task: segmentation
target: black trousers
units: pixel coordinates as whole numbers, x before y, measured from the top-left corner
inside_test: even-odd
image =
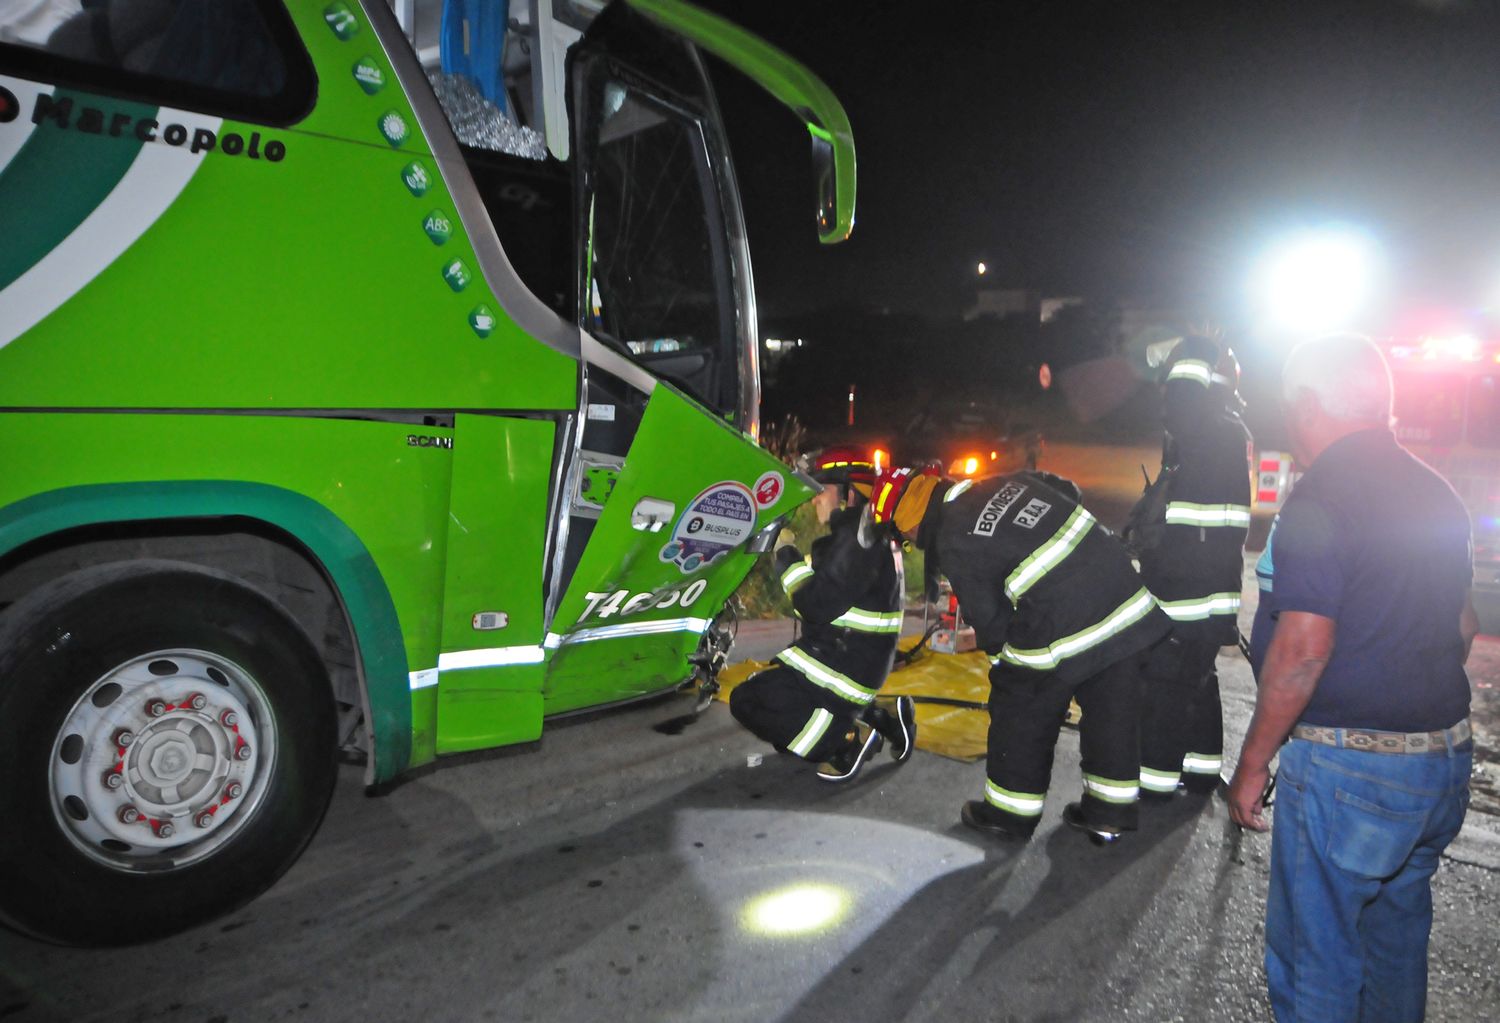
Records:
[[[780,663],[744,681],[731,692],[729,702],[732,715],[748,730],[780,751],[793,753],[813,763],[826,762],[833,754],[850,745],[855,720],[865,708],[807,680],[800,672]]]
[[[1055,745],[1071,699],[1076,697],[1081,707],[1080,744],[1085,791],[1081,802],[1087,821],[1129,829],[1136,827],[1138,811],[1140,655],[1131,655],[1080,681],[1069,681],[1051,672],[1040,672],[1000,663],[991,668],[990,724],[988,742],[986,801],[995,809],[1011,814],[1017,827],[1032,830],[1040,818],[1042,799],[1050,784]]]
[[[1150,791],[1172,792],[1180,779],[1192,790],[1211,791],[1218,785],[1222,765],[1223,735],[1220,689],[1214,663],[1221,646],[1214,640],[1194,637],[1178,631],[1155,649],[1145,665],[1141,742],[1141,786]]]

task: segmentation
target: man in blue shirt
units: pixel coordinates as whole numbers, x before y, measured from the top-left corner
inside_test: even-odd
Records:
[[[1478,625],[1469,596],[1472,556],[1467,513],[1447,482],[1397,444],[1390,430],[1391,384],[1384,358],[1367,339],[1340,335],[1303,344],[1290,355],[1282,379],[1294,457],[1309,468],[1279,515],[1258,566],[1261,594],[1251,643],[1259,695],[1229,793],[1231,816],[1241,826],[1266,831],[1262,802],[1272,758],[1280,753],[1266,925],[1268,987],[1277,1020],[1421,1020],[1425,1011],[1427,945],[1432,916],[1430,881],[1442,850],[1460,830],[1467,804],[1472,751],[1468,720],[1470,691],[1463,665]]]

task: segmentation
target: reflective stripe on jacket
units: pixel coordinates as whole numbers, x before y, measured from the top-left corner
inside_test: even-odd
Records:
[[[1029,670],[1054,671],[1079,680],[1153,643],[1170,631],[1170,622],[1147,591],[1119,540],[1067,495],[1025,472],[980,481],[955,499],[932,503],[918,539],[951,583],[966,621],[974,626],[979,646],[991,653],[994,661]]]
[[[805,560],[789,547],[776,552],[783,569],[781,577],[802,627],[797,643],[775,658],[804,675],[810,681],[858,705],[869,704],[890,670],[903,620],[903,586],[900,553],[884,530],[866,534],[867,547],[861,540],[861,511],[847,508],[831,516],[829,534],[815,542]]]
[[[1019,649],[1008,642],[991,662],[1002,661],[1029,668],[1048,670],[1056,668],[1067,659],[1078,656],[1118,635],[1150,614],[1156,605],[1148,591],[1143,587],[1101,621],[1037,649]]]

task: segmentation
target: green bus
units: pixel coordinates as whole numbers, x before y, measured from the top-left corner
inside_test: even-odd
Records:
[[[816,487],[757,445],[757,325],[751,273],[733,166],[704,54],[758,81],[809,126],[819,238],[838,242],[854,224],[854,146],[843,108],[812,73],[754,36],[677,0],[393,0],[60,0],[14,6],[0,26],[0,805],[9,838],[0,845],[0,922],[48,940],[88,944],[145,940],[206,920],[264,891],[305,848],[328,805],[341,749],[363,754],[371,787],[447,754],[537,740],[548,718],[664,692],[691,679],[720,611],[782,522]]]

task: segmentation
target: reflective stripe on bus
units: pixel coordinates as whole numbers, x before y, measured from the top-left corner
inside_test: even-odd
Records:
[[[411,689],[427,688],[437,683],[436,672],[478,668],[538,664],[544,662],[546,650],[572,644],[631,637],[687,632],[701,633],[707,630],[712,621],[702,618],[680,618],[636,623],[623,623],[587,629],[564,635],[549,633],[543,645],[528,645],[449,652],[439,655],[437,668],[408,673]]]
[[[437,671],[542,663],[545,656],[543,647],[532,645],[458,651],[439,654]]]

